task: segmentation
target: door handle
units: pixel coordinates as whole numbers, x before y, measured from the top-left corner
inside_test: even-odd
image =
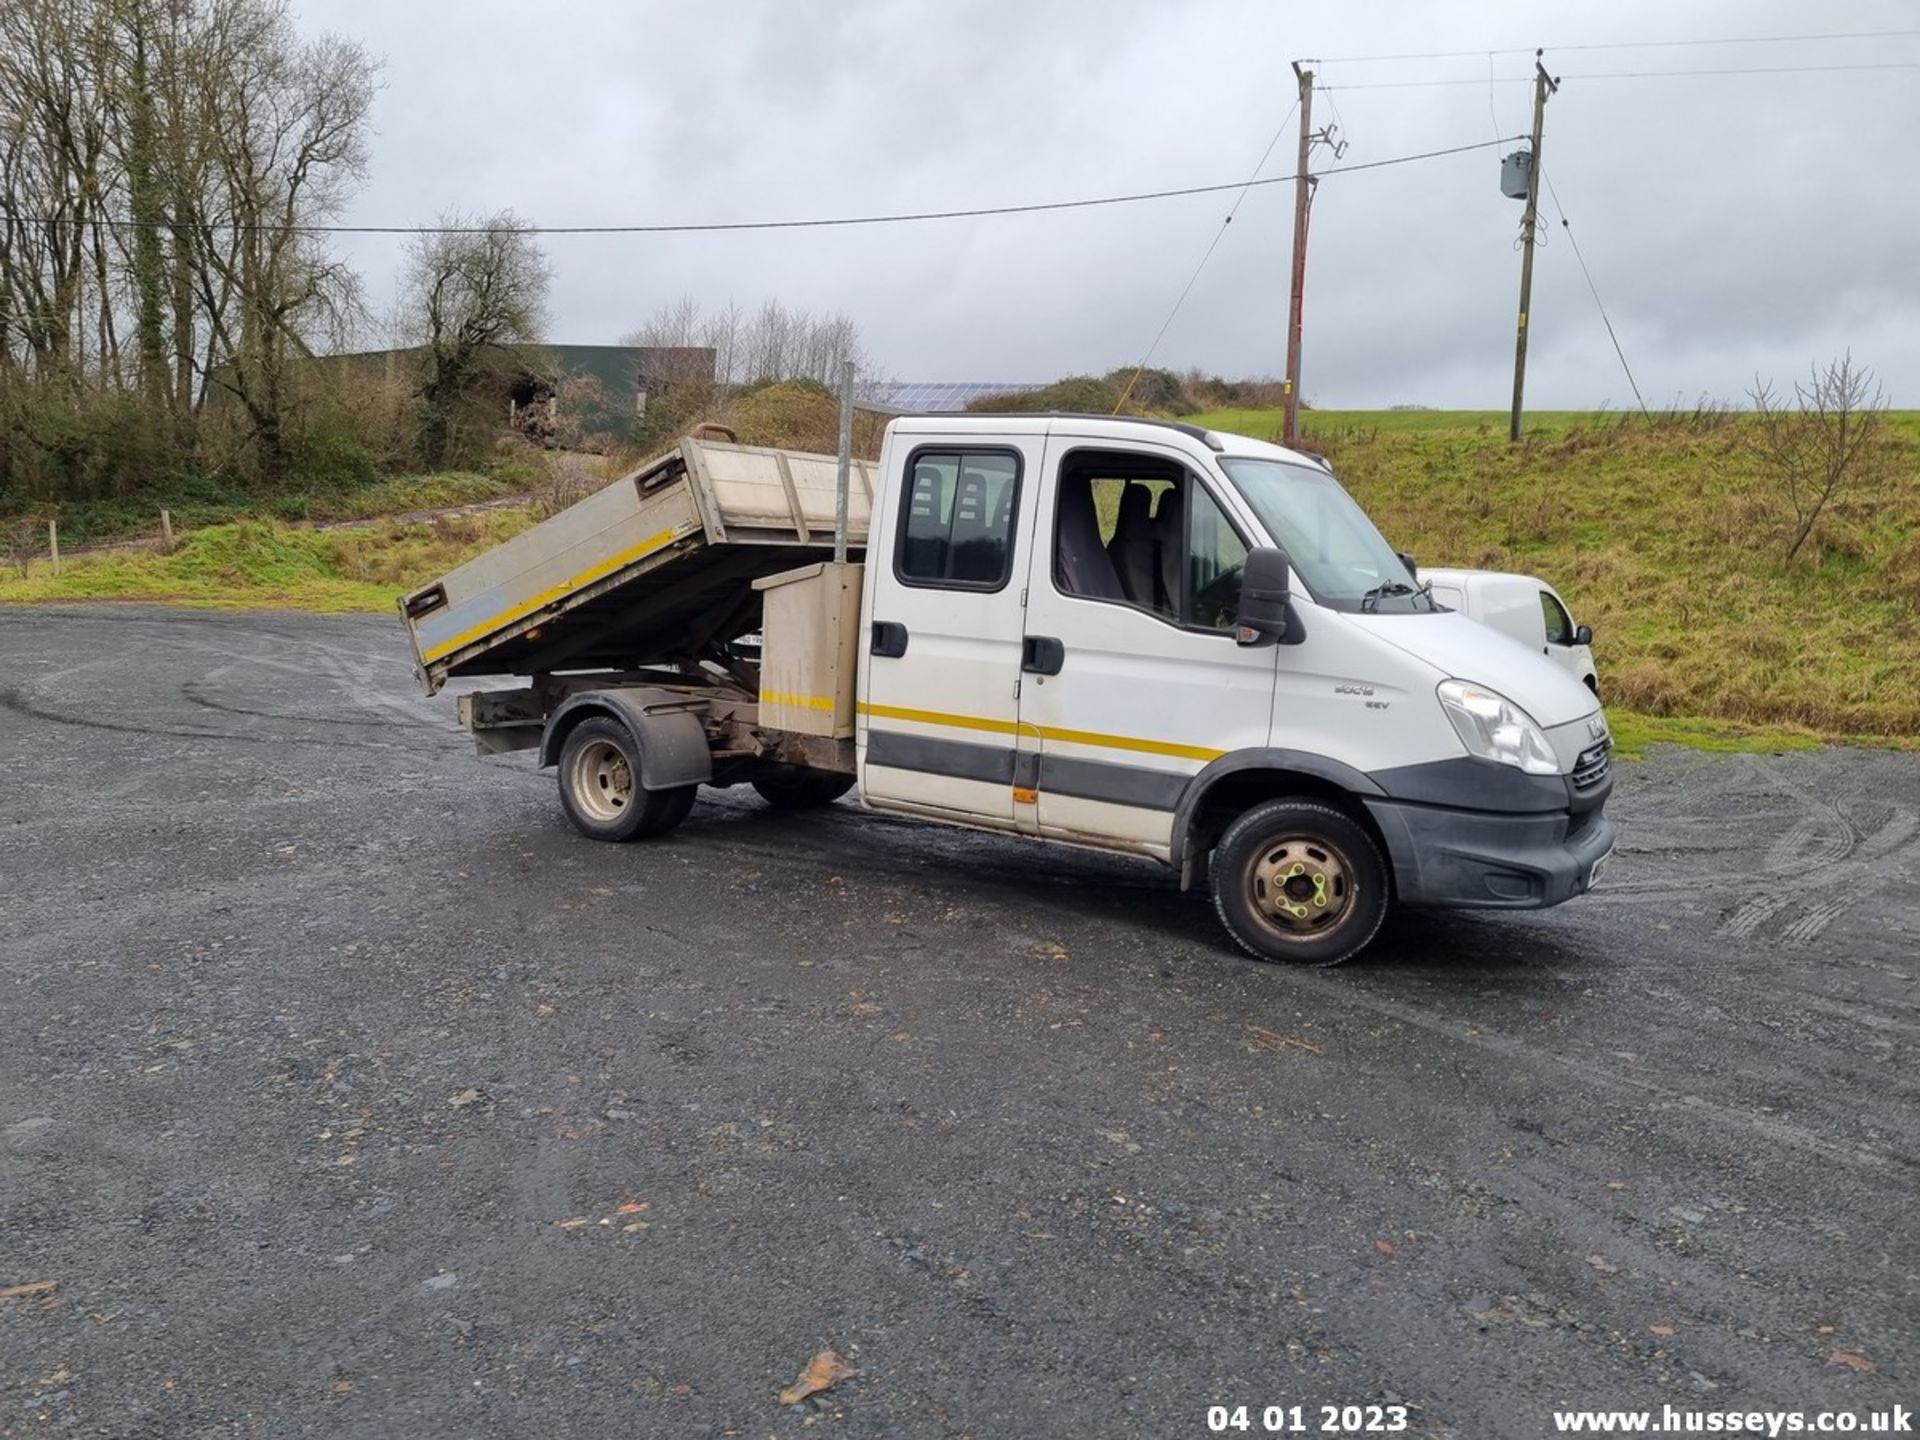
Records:
[[[905,655],[909,639],[907,628],[900,622],[874,621],[871,628],[870,653],[876,657],[897,658]]]
[[[1022,671],[1042,675],[1058,675],[1064,666],[1065,650],[1062,641],[1057,638],[1041,636],[1026,636],[1023,641],[1022,658]]]

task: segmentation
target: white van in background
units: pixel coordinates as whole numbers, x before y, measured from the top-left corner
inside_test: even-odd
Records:
[[[1534,576],[1501,572],[1421,567],[1417,578],[1431,585],[1435,600],[1537,649],[1597,694],[1597,676],[1591,650],[1592,633],[1589,625],[1575,624],[1563,599],[1552,586]]]

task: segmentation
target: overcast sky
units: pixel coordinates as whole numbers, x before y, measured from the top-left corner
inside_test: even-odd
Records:
[[[1649,405],[1739,398],[1757,370],[1784,380],[1845,348],[1881,373],[1896,404],[1920,405],[1920,70],[1604,79],[1613,72],[1920,62],[1920,38],[1633,49],[1573,49],[1618,42],[1920,29],[1914,0],[1863,0],[1818,6],[1762,0],[1587,0],[1550,6],[1417,0],[1361,5],[1271,0],[730,0],[723,4],[582,0],[544,7],[494,0],[297,0],[301,29],[357,38],[385,62],[368,179],[345,219],[410,224],[449,209],[513,211],[550,225],[754,220],[1031,203],[1246,179],[1295,99],[1291,59],[1320,56],[1315,122],[1340,121],[1347,165],[1522,133],[1530,120],[1530,56],[1485,50],[1542,45],[1563,87],[1548,105],[1544,160]],[[846,229],[727,235],[550,237],[552,340],[610,344],[678,295],[751,307],[765,298],[852,315],[881,370],[900,380],[1042,380],[1139,360],[1234,200],[1230,193],[1052,214]],[[1324,179],[1313,211],[1302,391],[1316,405],[1505,408],[1510,386],[1521,205],[1499,193],[1499,156],[1506,147]],[[1252,189],[1153,360],[1233,375],[1283,372],[1292,186]],[[1539,408],[1630,404],[1630,392],[1551,203],[1543,201],[1527,397]],[[403,241],[362,236],[341,241],[378,304],[390,295]],[[1350,57],[1436,51],[1479,51],[1463,58],[1362,63]],[[1289,123],[1263,174],[1291,174],[1295,139]],[[1472,81],[1427,88],[1358,88],[1381,81]]]

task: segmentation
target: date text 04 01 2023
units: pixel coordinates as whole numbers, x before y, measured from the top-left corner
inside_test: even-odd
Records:
[[[1403,1432],[1408,1428],[1408,1410],[1401,1405],[1352,1405],[1288,1406],[1276,1404],[1260,1407],[1213,1405],[1207,1411],[1207,1428],[1214,1433],[1246,1432],[1272,1434],[1300,1434],[1311,1433],[1348,1435]]]

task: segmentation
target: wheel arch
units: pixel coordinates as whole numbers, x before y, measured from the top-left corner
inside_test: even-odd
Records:
[[[1191,883],[1193,863],[1203,859],[1232,820],[1254,805],[1276,798],[1297,796],[1333,804],[1367,830],[1385,859],[1391,855],[1378,825],[1362,800],[1386,794],[1364,771],[1329,757],[1288,749],[1264,747],[1231,752],[1212,761],[1190,780],[1176,808],[1168,863],[1182,875],[1183,885]]]
[[[697,703],[671,691],[642,688],[576,692],[555,709],[546,721],[539,752],[540,767],[556,765],[568,735],[583,721],[596,715],[616,719],[630,731],[639,751],[641,788],[652,791],[706,783],[712,778],[712,758]]]

